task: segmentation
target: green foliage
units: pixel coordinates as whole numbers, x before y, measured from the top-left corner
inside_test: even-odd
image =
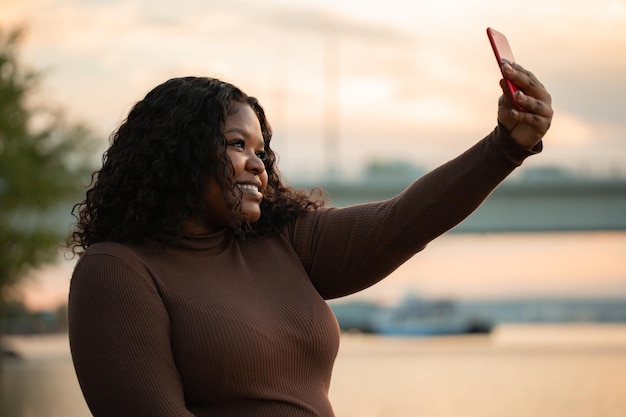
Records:
[[[38,86],[39,74],[26,68],[18,62],[17,53],[22,31],[16,30],[6,33],[0,29],[0,317],[10,289],[32,268],[54,259],[57,254],[56,248],[64,241],[68,230],[68,225],[59,226],[61,208],[68,213],[71,209],[71,201],[76,201],[80,191],[80,185],[85,183],[91,170],[88,155],[93,148],[95,141],[88,129],[81,125],[71,125],[66,122],[61,111],[50,106],[34,106],[33,99]]]

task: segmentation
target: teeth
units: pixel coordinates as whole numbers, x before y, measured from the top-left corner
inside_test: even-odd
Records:
[[[238,184],[238,187],[243,190],[249,190],[258,192],[258,187],[253,185],[247,184]]]

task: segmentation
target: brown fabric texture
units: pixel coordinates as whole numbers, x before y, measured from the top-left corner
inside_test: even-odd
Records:
[[[334,417],[328,394],[332,370],[340,339],[337,323],[324,299],[345,296],[375,284],[434,239],[466,218],[513,169],[535,151],[523,150],[499,128],[457,158],[417,180],[401,194],[389,200],[344,208],[330,208],[308,213],[275,235],[238,239],[228,230],[213,235],[184,237],[177,244],[157,251],[149,244],[134,246],[110,242],[93,244],[77,264],[71,282],[69,305],[70,344],[79,382],[94,417],[214,417]]]

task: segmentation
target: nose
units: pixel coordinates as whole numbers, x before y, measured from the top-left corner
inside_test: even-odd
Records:
[[[246,168],[250,171],[258,175],[264,172],[265,170],[265,165],[263,160],[256,155],[256,153],[252,152],[251,153],[247,159]]]

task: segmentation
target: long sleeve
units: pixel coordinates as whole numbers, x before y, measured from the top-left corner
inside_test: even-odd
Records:
[[[77,376],[87,402],[94,417],[134,417],[147,416],[190,417],[194,416],[185,408],[182,384],[174,362],[170,345],[168,315],[157,289],[147,273],[113,256],[102,254],[91,254],[83,257],[77,265],[71,283],[69,306],[70,343]]]
[[[225,230],[214,234],[180,238],[170,246],[157,248],[151,241],[137,246],[104,241],[90,246],[75,268],[70,287],[69,318],[70,347],[81,389],[94,417],[215,417],[333,417],[328,395],[331,373],[339,342],[339,331],[335,317],[314,287],[289,243],[278,234],[241,240]]]
[[[542,150],[540,145],[533,150],[527,150],[519,146],[502,127],[497,127],[493,132],[461,155],[418,179],[399,195],[389,200],[358,205],[350,207],[312,212],[298,219],[288,233],[313,283],[324,298],[336,298],[362,290],[381,280],[433,240],[459,223],[474,211],[495,188],[507,176],[529,156]]]

